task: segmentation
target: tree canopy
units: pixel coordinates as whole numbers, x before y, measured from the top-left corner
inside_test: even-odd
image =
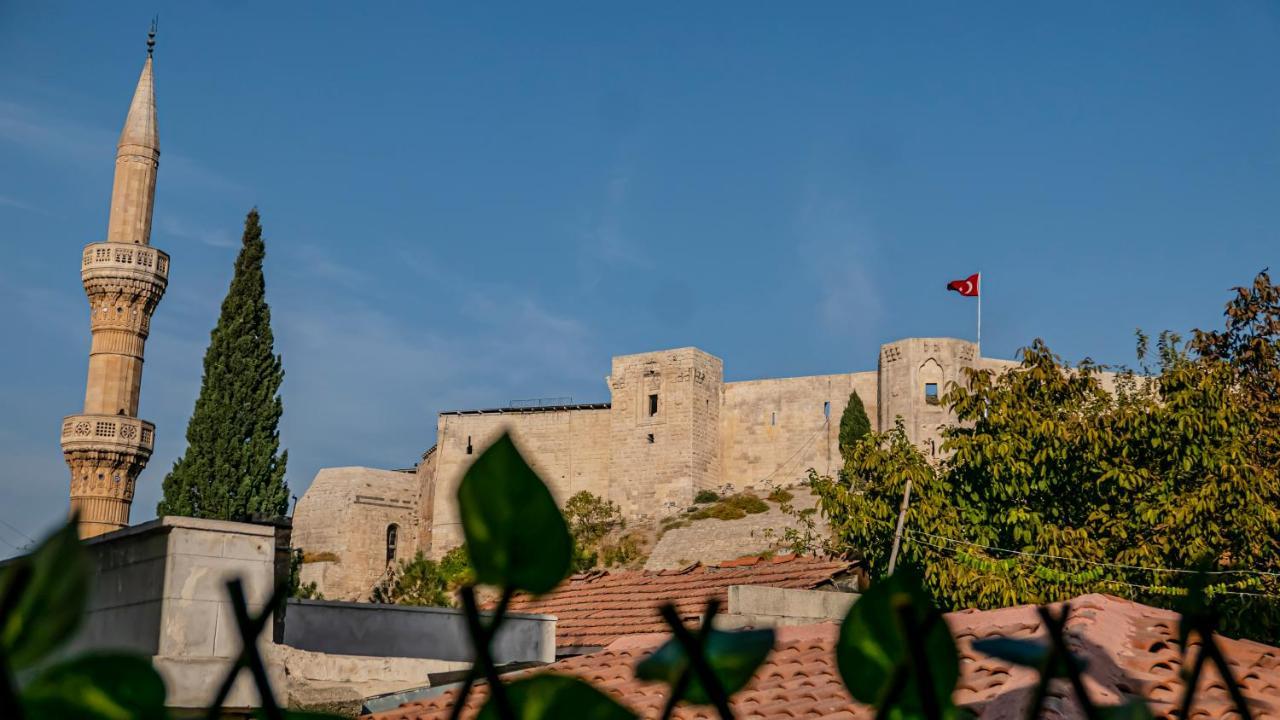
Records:
[[[1153,353],[1146,335],[1138,334],[1139,371],[1122,368],[1116,373],[1088,361],[1070,368],[1039,339],[1023,351],[1021,365],[1010,372],[969,371],[965,385],[951,387],[942,400],[954,410],[958,422],[944,430],[943,460],[932,465],[900,427],[869,435],[852,446],[840,480],[812,476],[820,507],[832,522],[831,549],[862,554],[874,574],[884,573],[906,480],[913,484],[900,561],[919,570],[935,599],[949,607],[988,607],[1062,600],[1087,592],[1104,592],[1171,607],[1198,581],[1222,608],[1228,631],[1272,641],[1280,640],[1280,575],[1280,545],[1280,425],[1276,423],[1280,368],[1280,291],[1263,272],[1229,304],[1224,331],[1195,332],[1188,343],[1169,333],[1159,336]]]
[[[851,446],[871,432],[871,425],[865,410],[864,404],[856,391],[852,391],[840,420],[838,440],[842,458],[847,457]]]
[[[266,301],[263,265],[265,250],[257,208],[248,213],[231,283],[205,355],[202,385],[186,433],[187,447],[163,482],[163,495],[156,514],[244,521],[255,514],[282,515],[288,508],[289,491],[284,478],[288,451],[281,451],[278,427],[283,409],[279,391],[283,378],[282,358],[275,353],[269,306]]]

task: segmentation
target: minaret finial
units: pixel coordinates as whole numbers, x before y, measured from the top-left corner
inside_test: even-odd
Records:
[[[158,13],[153,19],[148,33],[147,46],[147,53],[149,58],[153,56],[155,45],[156,43],[155,38],[157,34],[158,26]]]

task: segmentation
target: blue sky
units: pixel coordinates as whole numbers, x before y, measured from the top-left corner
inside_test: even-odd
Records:
[[[185,3],[162,7],[156,74],[162,151],[153,243],[173,256],[171,280],[149,339],[140,415],[158,424],[157,452],[141,478],[132,520],[152,517],[161,479],[183,448],[185,424],[199,387],[202,355],[230,276],[244,213],[259,206],[268,242],[268,292],[285,369],[283,439],[290,451],[289,482],[300,495],[319,466],[409,466],[433,441],[436,411],[543,396],[603,401],[610,355],[694,344],[723,358],[728,379],[872,370],[878,344],[911,335],[972,336],[974,302],[944,291],[946,281],[984,271],[984,354],[1007,358],[1038,335],[1068,358],[1129,362],[1133,331],[1215,325],[1230,289],[1267,265],[1280,268],[1280,7],[1271,1],[1224,3],[803,3],[517,3],[476,7],[437,3]],[[0,294],[12,343],[1,354],[0,553],[43,531],[65,511],[68,474],[57,446],[60,417],[80,410],[90,332],[77,268],[81,246],[104,237],[115,144],[142,61],[146,27],[156,3],[0,3]]]

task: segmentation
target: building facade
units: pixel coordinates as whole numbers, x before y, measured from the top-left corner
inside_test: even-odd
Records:
[[[1015,363],[980,357],[975,343],[949,338],[914,338],[883,345],[876,370],[829,375],[725,382],[722,359],[692,347],[613,357],[606,383],[610,402],[450,411],[438,414],[436,443],[413,470],[394,471],[353,468],[323,469],[299,502],[294,516],[294,542],[314,560],[304,565],[303,580],[316,581],[327,598],[365,598],[391,561],[420,551],[437,558],[463,541],[455,500],[457,486],[476,455],[503,432],[510,432],[523,454],[561,502],[583,490],[617,503],[629,520],[658,519],[690,506],[699,489],[724,493],[792,485],[805,478],[810,467],[829,476],[840,469],[839,420],[852,392],[859,394],[874,429],[888,429],[900,417],[911,440],[932,456],[940,451],[940,430],[952,417],[939,399],[950,383],[961,383],[965,368],[1004,369]]]
[[[90,307],[91,344],[83,412],[63,418],[60,444],[70,471],[70,512],[78,515],[80,536],[91,537],[127,526],[137,477],[148,461],[154,446],[154,424],[137,418],[145,347],[152,315],[166,288],[169,268],[168,254],[149,246],[159,154],[152,56],[154,32],[148,42],[148,55],[139,78],[117,149],[114,179],[106,240],[85,246],[82,256],[81,277]]]

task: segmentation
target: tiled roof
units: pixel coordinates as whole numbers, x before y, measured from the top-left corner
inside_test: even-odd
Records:
[[[573,576],[552,592],[541,597],[518,596],[510,606],[510,611],[553,615],[557,617],[556,636],[558,647],[603,647],[622,636],[665,631],[665,627],[657,608],[672,601],[683,619],[693,622],[700,617],[708,598],[717,596],[724,611],[729,587],[735,585],[752,585],[799,589],[816,588],[849,571],[854,566],[848,562],[789,556],[781,556],[767,560],[754,557],[723,563],[717,566],[694,565],[682,570],[616,572],[601,571]]]
[[[1117,705],[1129,692],[1145,696],[1157,717],[1173,717],[1182,694],[1176,614],[1105,595],[1086,595],[1074,600],[1066,632],[1075,652],[1087,659],[1085,684],[1096,704]],[[838,626],[829,624],[778,628],[776,647],[745,689],[732,696],[736,718],[766,720],[789,718],[872,718],[871,708],[854,703],[841,682],[832,654]],[[992,635],[1045,638],[1033,605],[998,610],[957,612],[945,616],[961,652],[961,676],[953,699],[985,720],[1022,718],[1034,688],[1035,672],[972,650],[972,640]],[[665,640],[666,635],[656,634],[622,638],[600,652],[568,659],[550,666],[550,670],[584,678],[645,717],[657,717],[665,699],[665,686],[634,679],[634,665]],[[1280,649],[1252,642],[1219,638],[1220,643],[1256,719],[1280,720]],[[1205,668],[1191,718],[1239,717],[1231,712],[1230,698],[1212,664]],[[372,716],[376,720],[445,720],[454,694],[451,690],[439,696]],[[1082,717],[1065,680],[1051,686],[1047,717]],[[707,706],[680,706],[676,718],[714,718],[714,710]],[[479,685],[469,699],[464,717],[473,718],[488,692]]]

